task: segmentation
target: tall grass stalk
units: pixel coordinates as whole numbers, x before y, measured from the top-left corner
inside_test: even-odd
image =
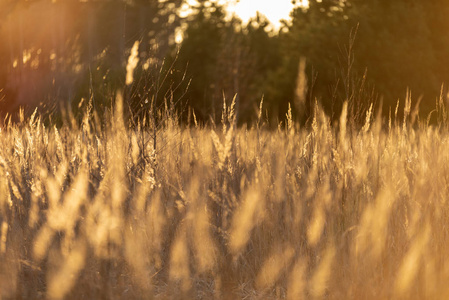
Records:
[[[310,128],[296,128],[289,113],[286,127],[273,131],[264,130],[261,103],[257,126],[249,129],[235,127],[235,103],[224,107],[221,130],[198,126],[182,129],[174,116],[155,130],[147,126],[127,127],[120,98],[114,112],[105,118],[108,126],[94,126],[87,117],[80,127],[73,119],[58,128],[44,125],[38,114],[15,124],[11,123],[0,130],[0,298],[99,299],[194,299],[239,299],[444,299],[449,297],[449,259],[449,204],[449,135],[443,102],[437,103],[440,126],[418,125],[408,97],[402,120],[383,120],[370,106],[364,126],[359,129],[349,126],[351,115],[346,102],[338,126],[330,127],[330,121],[317,105]],[[158,149],[150,142],[153,138],[158,140]]]

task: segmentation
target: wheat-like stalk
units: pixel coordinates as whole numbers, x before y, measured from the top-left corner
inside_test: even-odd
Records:
[[[258,121],[254,128],[237,128],[235,117],[235,104],[224,105],[221,131],[201,126],[182,128],[174,119],[159,126],[157,130],[127,126],[120,94],[114,112],[104,118],[109,126],[94,126],[90,108],[79,126],[76,120],[69,119],[60,127],[44,125],[38,112],[16,124],[11,123],[0,131],[0,289],[4,298],[31,298],[41,295],[48,298],[175,298],[402,299],[445,299],[448,295],[449,263],[446,258],[449,249],[447,225],[448,221],[449,133],[443,123],[437,128],[415,119],[409,94],[402,122],[397,121],[398,107],[387,121],[371,105],[359,130],[354,126],[346,102],[338,123],[334,126],[317,104],[309,127],[298,128],[294,123],[292,107],[287,115],[286,126],[272,131],[263,127],[261,100]],[[157,139],[159,148],[149,141]],[[443,106],[437,112],[444,115]]]

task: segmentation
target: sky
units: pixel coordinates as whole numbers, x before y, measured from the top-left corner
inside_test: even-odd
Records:
[[[218,3],[226,6],[229,13],[238,15],[246,23],[250,18],[255,17],[258,11],[269,19],[277,30],[281,26],[280,20],[282,19],[289,20],[289,14],[294,7],[291,0],[214,0]],[[188,0],[184,11],[185,15],[189,13],[188,5],[196,5],[196,0]],[[300,0],[296,2],[300,2],[303,6],[308,4],[308,0]]]
[[[289,14],[294,7],[291,0],[240,0],[237,4],[233,5],[231,4],[228,9],[230,12],[234,12],[245,22],[249,20],[250,18],[255,16],[257,11],[266,16],[274,26],[275,28],[279,28],[281,19],[289,20]],[[304,5],[309,1],[303,1]]]

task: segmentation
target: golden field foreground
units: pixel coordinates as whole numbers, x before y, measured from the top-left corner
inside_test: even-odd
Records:
[[[439,127],[417,122],[407,101],[403,119],[393,117],[383,121],[368,111],[365,126],[356,129],[348,124],[345,105],[339,123],[332,127],[323,113],[318,109],[309,128],[298,129],[287,116],[287,124],[274,131],[264,130],[260,123],[249,129],[235,127],[232,108],[224,108],[223,123],[214,129],[198,126],[180,127],[169,117],[156,130],[129,129],[121,117],[120,106],[108,117],[103,130],[87,112],[81,126],[72,119],[61,127],[45,127],[38,116],[2,127],[0,133],[0,298],[100,299],[449,299],[449,132],[446,120],[447,113],[440,102],[434,116],[440,120]]]

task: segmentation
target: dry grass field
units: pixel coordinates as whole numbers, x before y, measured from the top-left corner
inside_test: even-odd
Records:
[[[235,128],[233,105],[224,108],[222,125],[207,127],[200,126],[180,127],[173,117],[165,119],[156,130],[149,125],[129,128],[119,102],[102,127],[89,109],[81,123],[70,117],[61,127],[46,126],[38,115],[2,127],[0,133],[0,299],[449,299],[449,129],[445,107],[442,99],[433,114],[440,121],[433,127],[417,119],[407,100],[401,119],[394,114],[384,121],[369,109],[364,127],[351,126],[345,105],[338,125],[333,126],[321,110],[317,108],[310,127],[298,128],[289,117],[277,130],[265,130],[262,119],[251,128]]]

